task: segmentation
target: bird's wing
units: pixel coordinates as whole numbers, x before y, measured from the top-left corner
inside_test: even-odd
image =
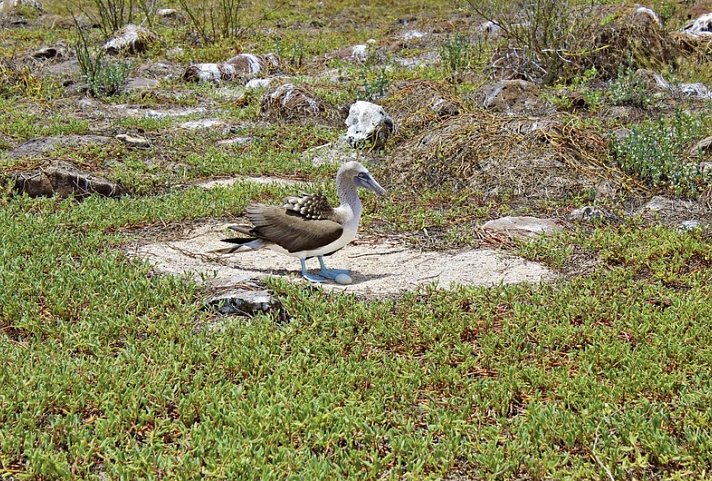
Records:
[[[301,196],[294,196],[285,198],[285,204],[282,206],[289,211],[295,212],[308,219],[322,220],[326,219],[335,220],[333,207],[329,205],[328,200],[324,194],[316,194],[302,193]]]
[[[254,225],[251,234],[280,246],[292,253],[296,252],[314,250],[326,246],[341,237],[343,230],[341,224],[332,220],[324,219],[310,219],[295,211],[275,206],[266,206],[257,204],[247,207],[247,216]]]

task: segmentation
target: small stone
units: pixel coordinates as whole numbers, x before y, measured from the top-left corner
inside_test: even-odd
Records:
[[[253,138],[254,137],[247,136],[243,137],[237,137],[229,139],[219,140],[216,145],[244,145],[252,142]]]
[[[575,209],[571,212],[569,216],[569,220],[576,221],[584,221],[588,222],[599,219],[602,219],[606,217],[605,213],[599,209],[595,207],[591,206],[586,206],[581,208]]]
[[[700,227],[701,225],[700,221],[696,220],[688,220],[681,222],[678,227],[678,230],[683,231],[687,231],[694,230]]]
[[[184,129],[189,130],[209,129],[219,127],[226,127],[227,125],[223,120],[215,119],[199,119],[201,120],[188,121],[181,124],[180,123],[180,127]]]
[[[262,79],[252,79],[245,84],[245,89],[255,89],[266,88],[276,79],[272,78],[264,78]]]
[[[150,147],[150,142],[146,138],[137,136],[131,136],[127,134],[120,134],[116,136],[117,139],[122,141],[126,144],[133,147],[142,148],[146,148]]]
[[[170,8],[160,8],[156,10],[156,14],[158,17],[165,18],[176,18],[178,15],[178,10]]]

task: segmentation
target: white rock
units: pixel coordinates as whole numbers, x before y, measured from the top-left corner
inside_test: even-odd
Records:
[[[678,230],[683,231],[689,231],[694,230],[700,227],[701,225],[700,221],[698,220],[688,220],[681,222],[678,226]]]
[[[263,78],[259,79],[255,78],[257,79],[252,79],[245,84],[245,89],[253,89],[266,88],[276,79],[272,78]]]
[[[402,37],[404,41],[408,42],[412,40],[421,38],[425,36],[425,34],[424,33],[417,30],[409,30],[404,33]]]
[[[687,35],[694,37],[712,37],[712,11],[699,17],[691,23],[685,26],[682,30]]]
[[[516,216],[508,216],[497,219],[491,220],[482,225],[482,228],[494,231],[504,232],[512,235],[530,237],[542,234],[550,234],[558,231],[562,229],[561,225],[553,219],[544,219],[528,216],[514,217]]]
[[[217,145],[243,145],[252,142],[253,138],[254,137],[247,136],[243,137],[239,137],[228,139],[221,140],[217,142]]]
[[[360,44],[362,45],[357,45],[352,47],[351,58],[358,61],[365,62],[368,58],[368,45]]]
[[[217,119],[199,119],[201,120],[188,121],[181,124],[180,123],[180,127],[184,129],[189,130],[207,129],[219,127],[224,127],[227,125],[224,121]]]
[[[138,136],[133,136],[126,134],[120,134],[116,136],[117,139],[122,141],[126,144],[130,146],[141,148],[146,148],[150,147],[150,142],[146,138]]]
[[[115,33],[113,37],[104,44],[104,49],[110,53],[117,53],[123,51],[127,51],[133,53],[139,53],[145,51],[158,38],[156,34],[143,27],[132,24],[128,24]]]
[[[348,143],[353,147],[361,146],[369,143],[376,147],[382,147],[390,136],[395,130],[395,125],[392,119],[381,106],[365,101],[358,101],[351,105],[346,124],[348,130],[346,136]]]
[[[160,17],[167,18],[175,18],[178,14],[178,10],[170,8],[160,8],[156,10],[156,15]]]
[[[478,28],[479,31],[484,33],[487,35],[495,35],[499,34],[502,30],[501,26],[495,22],[491,21],[486,21],[479,25]]]
[[[658,25],[662,25],[660,19],[656,12],[649,8],[640,6],[636,9],[635,14],[642,16],[647,16],[651,20]]]

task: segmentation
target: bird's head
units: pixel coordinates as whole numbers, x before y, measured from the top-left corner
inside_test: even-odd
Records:
[[[355,185],[372,191],[381,196],[386,194],[386,190],[380,186],[376,180],[371,175],[367,169],[360,163],[356,161],[351,161],[342,165],[338,172],[337,177],[341,177],[342,176],[352,180]]]

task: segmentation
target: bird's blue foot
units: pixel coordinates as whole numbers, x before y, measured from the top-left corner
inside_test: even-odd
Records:
[[[306,264],[304,259],[300,259],[301,265],[301,273],[302,277],[309,281],[313,283],[322,283],[328,280],[329,278],[320,275],[312,274],[307,271]]]
[[[352,271],[345,269],[330,269],[326,267],[322,256],[317,256],[320,264],[320,268],[319,275],[328,279],[334,280],[338,275],[343,274],[350,275]]]

